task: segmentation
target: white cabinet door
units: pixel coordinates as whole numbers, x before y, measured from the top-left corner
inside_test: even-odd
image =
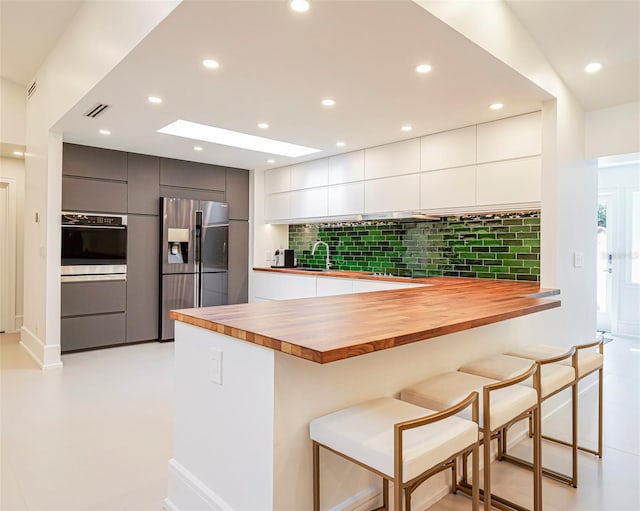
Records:
[[[349,279],[325,277],[317,277],[316,290],[316,296],[331,296],[353,293],[353,280]]]
[[[303,218],[311,218],[327,216],[327,187],[315,188],[290,192],[291,196],[290,218],[296,219]]]
[[[265,221],[281,220],[290,218],[290,198],[291,192],[287,193],[280,193],[272,195],[265,195]]]
[[[303,189],[328,185],[328,169],[329,165],[327,157],[322,159],[302,163],[291,166],[291,176],[290,189],[293,190]]]
[[[371,213],[415,210],[419,209],[419,174],[394,177],[383,179],[378,179],[365,182],[365,213]]]
[[[480,163],[532,156],[541,154],[541,112],[532,113],[482,124],[477,126],[477,162]]]
[[[401,282],[379,281],[360,279],[353,279],[353,292],[356,293],[376,291],[380,291],[415,287],[419,287],[423,284],[414,284]]]
[[[468,127],[430,135],[421,138],[421,171],[458,167],[476,164],[476,126]]]
[[[365,149],[365,175],[366,179],[378,178],[390,176],[415,173],[419,172],[420,160],[420,139],[415,139],[408,140],[394,143],[368,149]]]
[[[541,193],[541,161],[539,157],[521,159],[478,165],[477,170],[477,191],[476,200],[478,205],[506,204],[536,202],[540,201]]]
[[[364,179],[364,150],[329,157],[329,184],[336,184],[357,181]]]
[[[302,276],[278,273],[262,272],[253,272],[253,288],[254,300],[281,300],[312,297],[316,296],[316,276]]]
[[[328,187],[328,212],[329,216],[336,216],[360,214],[364,212],[364,182],[358,182],[354,183],[349,183],[338,185]]]
[[[475,206],[476,202],[476,166],[454,168],[443,170],[438,170],[422,173],[420,177],[421,183],[420,208],[424,210],[470,206]]]
[[[265,194],[269,194],[281,192],[286,192],[290,190],[291,167],[281,167],[283,168],[269,169],[265,171]]]

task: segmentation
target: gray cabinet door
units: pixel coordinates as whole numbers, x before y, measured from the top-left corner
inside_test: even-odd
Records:
[[[127,153],[128,163],[128,213],[133,214],[142,214],[159,215],[159,210],[158,200],[159,194],[159,157],[131,153]]]
[[[227,168],[226,201],[229,205],[229,218],[235,220],[249,220],[249,171],[241,169]]]
[[[128,215],[127,294],[127,326],[126,338],[129,342],[158,339],[158,307],[159,301],[158,292],[159,270],[159,217],[149,216]]]
[[[127,181],[127,153],[123,152],[93,147],[65,143],[63,146],[63,152],[62,173],[63,175]]]
[[[245,221],[231,220],[229,223],[229,256],[228,279],[228,304],[245,303],[248,301],[248,275],[249,253],[248,247],[249,241],[249,224]]]
[[[119,213],[126,213],[127,207],[127,186],[126,182],[105,181],[64,176],[62,179],[62,210],[67,211],[96,212]]]
[[[164,158],[160,158],[160,185],[209,190],[225,191],[226,168],[214,165]]]
[[[93,316],[85,316],[66,318],[61,318],[61,351],[64,352],[82,349],[123,344],[125,339],[125,313],[118,313]]]
[[[126,283],[123,279],[118,281],[65,282],[61,284],[61,317],[109,313],[114,312],[124,312],[126,309]]]

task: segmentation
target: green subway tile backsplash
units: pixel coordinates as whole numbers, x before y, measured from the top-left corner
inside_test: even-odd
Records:
[[[414,221],[392,222],[387,221],[296,225],[289,225],[289,247],[295,251],[299,267],[324,268],[326,259],[325,246],[319,246],[315,256],[311,255],[312,245],[319,239],[329,244],[333,269],[367,271],[412,277],[431,276],[457,276],[500,279],[540,281],[540,211],[451,217],[433,221]]]

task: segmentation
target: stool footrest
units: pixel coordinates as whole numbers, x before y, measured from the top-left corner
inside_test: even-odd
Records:
[[[574,483],[573,478],[554,470],[541,467],[542,474],[545,476],[575,488],[578,486]],[[502,457],[501,461],[505,461],[530,470],[533,470],[533,463],[506,453],[504,453]]]
[[[491,493],[491,506],[504,511],[530,511],[529,509]],[[467,495],[471,495],[472,491],[472,485],[465,481],[461,481],[458,485],[458,490]],[[480,496],[480,500],[484,501],[485,493],[483,489],[479,489]]]
[[[572,447],[572,444],[563,440],[548,436],[542,434],[541,438],[567,447]],[[602,457],[598,451],[593,449],[577,445],[577,449],[597,456],[601,458]]]

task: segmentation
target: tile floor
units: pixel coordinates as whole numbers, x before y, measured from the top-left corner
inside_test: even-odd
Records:
[[[0,510],[5,511],[149,511],[161,509],[167,482],[167,460],[171,457],[173,394],[172,370],[173,344],[155,343],[64,355],[64,369],[41,372],[20,347],[16,335],[0,334],[1,450]],[[605,385],[605,447],[602,461],[589,454],[580,453],[579,489],[575,489],[544,479],[544,509],[551,511],[609,511],[640,510],[640,340],[619,337],[606,346]],[[526,504],[532,495],[530,473],[505,463],[494,463],[495,481],[497,492]],[[587,444],[595,439],[596,387],[589,387],[580,396],[580,436]],[[545,443],[544,460],[555,469],[566,469],[566,449]],[[465,496],[449,495],[432,507],[433,511],[469,510],[469,501]],[[558,413],[545,422],[546,432],[567,430],[567,413]],[[529,442],[522,442],[513,451],[526,456]]]

